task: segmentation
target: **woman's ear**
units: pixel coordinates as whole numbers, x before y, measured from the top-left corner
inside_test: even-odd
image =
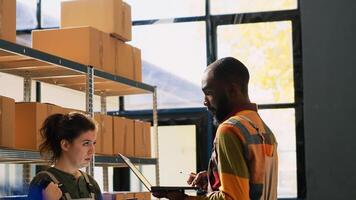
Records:
[[[68,151],[70,146],[70,144],[68,140],[62,139],[60,143],[61,149],[64,151]]]

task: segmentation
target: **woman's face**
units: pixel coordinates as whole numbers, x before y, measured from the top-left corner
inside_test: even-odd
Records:
[[[63,151],[63,156],[66,156],[71,163],[73,167],[80,168],[86,167],[90,165],[89,164],[95,151],[96,137],[96,132],[94,131],[89,131],[82,133],[80,136],[73,140],[73,142],[68,144],[68,147],[66,151]]]

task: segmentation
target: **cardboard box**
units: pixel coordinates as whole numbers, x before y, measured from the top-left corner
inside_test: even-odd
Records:
[[[15,103],[14,99],[9,98],[1,96],[0,97],[0,146],[2,146],[12,148],[14,147],[14,143],[15,121]]]
[[[102,194],[103,198],[103,200],[131,200],[135,198],[135,193],[129,192],[111,192],[109,193],[104,193]]]
[[[46,30],[40,30],[32,31],[32,48],[51,54],[67,59],[86,65],[89,65],[107,72],[110,73],[114,73],[115,65],[115,44],[114,39],[108,34],[91,27],[79,27],[75,28],[56,29]]]
[[[139,157],[144,158],[151,157],[151,142],[150,127],[151,127],[150,123],[139,121],[136,120],[135,123],[135,157]]]
[[[131,200],[135,198],[135,194],[133,193],[119,192],[121,193],[116,193],[116,200]]]
[[[113,154],[113,144],[112,140],[113,136],[113,118],[114,117],[100,114],[95,114],[94,117],[98,124],[98,128],[96,144],[96,153],[100,154],[111,155]]]
[[[138,200],[151,200],[151,193],[149,192],[138,192],[136,193],[135,194],[135,198]]]
[[[54,114],[67,114],[66,111],[66,109],[56,105],[52,104],[50,104],[46,103],[47,107],[47,116],[50,116]]]
[[[135,47],[132,48],[133,53],[134,65],[134,80],[139,81],[137,82],[142,82],[142,65],[141,50]]]
[[[48,108],[46,104],[44,104],[33,102],[23,102],[15,104],[15,141],[14,146],[15,148],[31,150],[38,150],[39,145],[42,143],[42,138],[40,134],[40,128],[42,127],[43,123],[47,117]]]
[[[124,2],[123,1],[122,17],[123,15],[122,20],[123,27],[121,30],[121,34],[115,34],[114,32],[113,36],[118,38],[124,41],[131,41],[132,39],[132,19],[131,6],[128,4]]]
[[[114,150],[114,154],[116,154],[120,153],[126,156],[134,156],[134,150],[135,152],[134,145],[134,121],[132,120],[120,117],[113,117],[114,125],[114,133],[113,140]]]
[[[0,0],[0,39],[6,40],[11,42],[16,43],[16,0]]]
[[[143,125],[143,134],[145,142],[145,146],[144,157],[149,158],[153,157],[152,156],[151,151],[151,123],[147,122],[144,122]]]
[[[116,47],[115,70],[115,74],[119,76],[122,76],[129,79],[134,79],[134,63],[133,48],[131,45],[124,43],[120,41],[116,41]]]
[[[69,1],[61,1],[61,28],[73,27],[80,26],[89,26],[94,27],[104,32],[109,33],[123,41],[130,41],[132,36],[132,30],[131,7],[125,3],[120,0],[73,0]]]

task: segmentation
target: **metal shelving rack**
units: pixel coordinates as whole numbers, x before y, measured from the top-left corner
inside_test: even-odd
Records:
[[[24,78],[24,101],[27,102],[31,101],[31,80],[52,84],[86,93],[86,112],[93,117],[93,103],[94,95],[101,96],[101,112],[106,114],[106,97],[113,96],[122,96],[136,94],[152,94],[153,98],[153,124],[154,144],[155,148],[154,157],[145,159],[139,158],[132,158],[133,163],[140,165],[155,165],[156,171],[156,182],[159,186],[159,171],[158,138],[157,95],[156,87],[150,85],[107,73],[89,66],[84,65],[27,47],[13,43],[4,40],[0,40],[0,72],[16,75]],[[41,159],[39,152],[7,149],[5,148],[0,148],[0,162],[25,164],[34,163],[42,163],[46,161]],[[95,155],[87,170],[89,174],[94,175],[94,165],[104,166],[104,175],[107,175],[107,166],[124,166],[123,161],[116,156],[109,156]],[[104,181],[104,189],[108,188],[106,181]],[[106,176],[103,180],[107,180]]]

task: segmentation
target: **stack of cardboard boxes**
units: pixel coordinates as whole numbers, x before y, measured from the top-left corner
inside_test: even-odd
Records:
[[[57,113],[66,114],[77,110],[70,109],[51,104],[32,102],[23,102],[15,103],[14,99],[0,96],[0,146],[5,147],[26,150],[39,150],[39,146],[43,141],[40,133],[40,129],[45,119],[49,116]],[[108,155],[112,155],[120,153],[130,157],[147,158],[151,158],[151,131],[150,133],[151,123],[114,116],[110,116],[99,114],[95,114],[95,119],[98,124],[98,129],[96,149],[96,154]]]
[[[75,61],[83,64],[92,66],[103,71],[137,81],[142,81],[142,71],[141,50],[124,42],[131,41],[132,34],[131,7],[121,0],[70,0],[61,2],[61,29],[39,30],[32,32],[32,44],[33,48],[67,59]],[[109,155],[120,153],[130,157],[151,157],[150,132],[150,124],[119,117],[115,117],[99,114],[95,114],[95,120],[99,123],[96,148],[96,153],[100,154]]]
[[[97,154],[110,155],[115,155],[119,153],[129,157],[147,158],[151,158],[151,125],[150,123],[137,120],[128,119],[123,117],[102,115],[103,114],[95,114],[95,119],[99,124],[97,137],[96,152]]]
[[[142,81],[142,71],[141,50],[124,42],[131,41],[132,30],[131,11],[131,7],[121,0],[70,0],[61,2],[61,29],[56,29],[32,31],[32,46],[36,49],[83,64],[92,66],[103,71],[137,81]]]

